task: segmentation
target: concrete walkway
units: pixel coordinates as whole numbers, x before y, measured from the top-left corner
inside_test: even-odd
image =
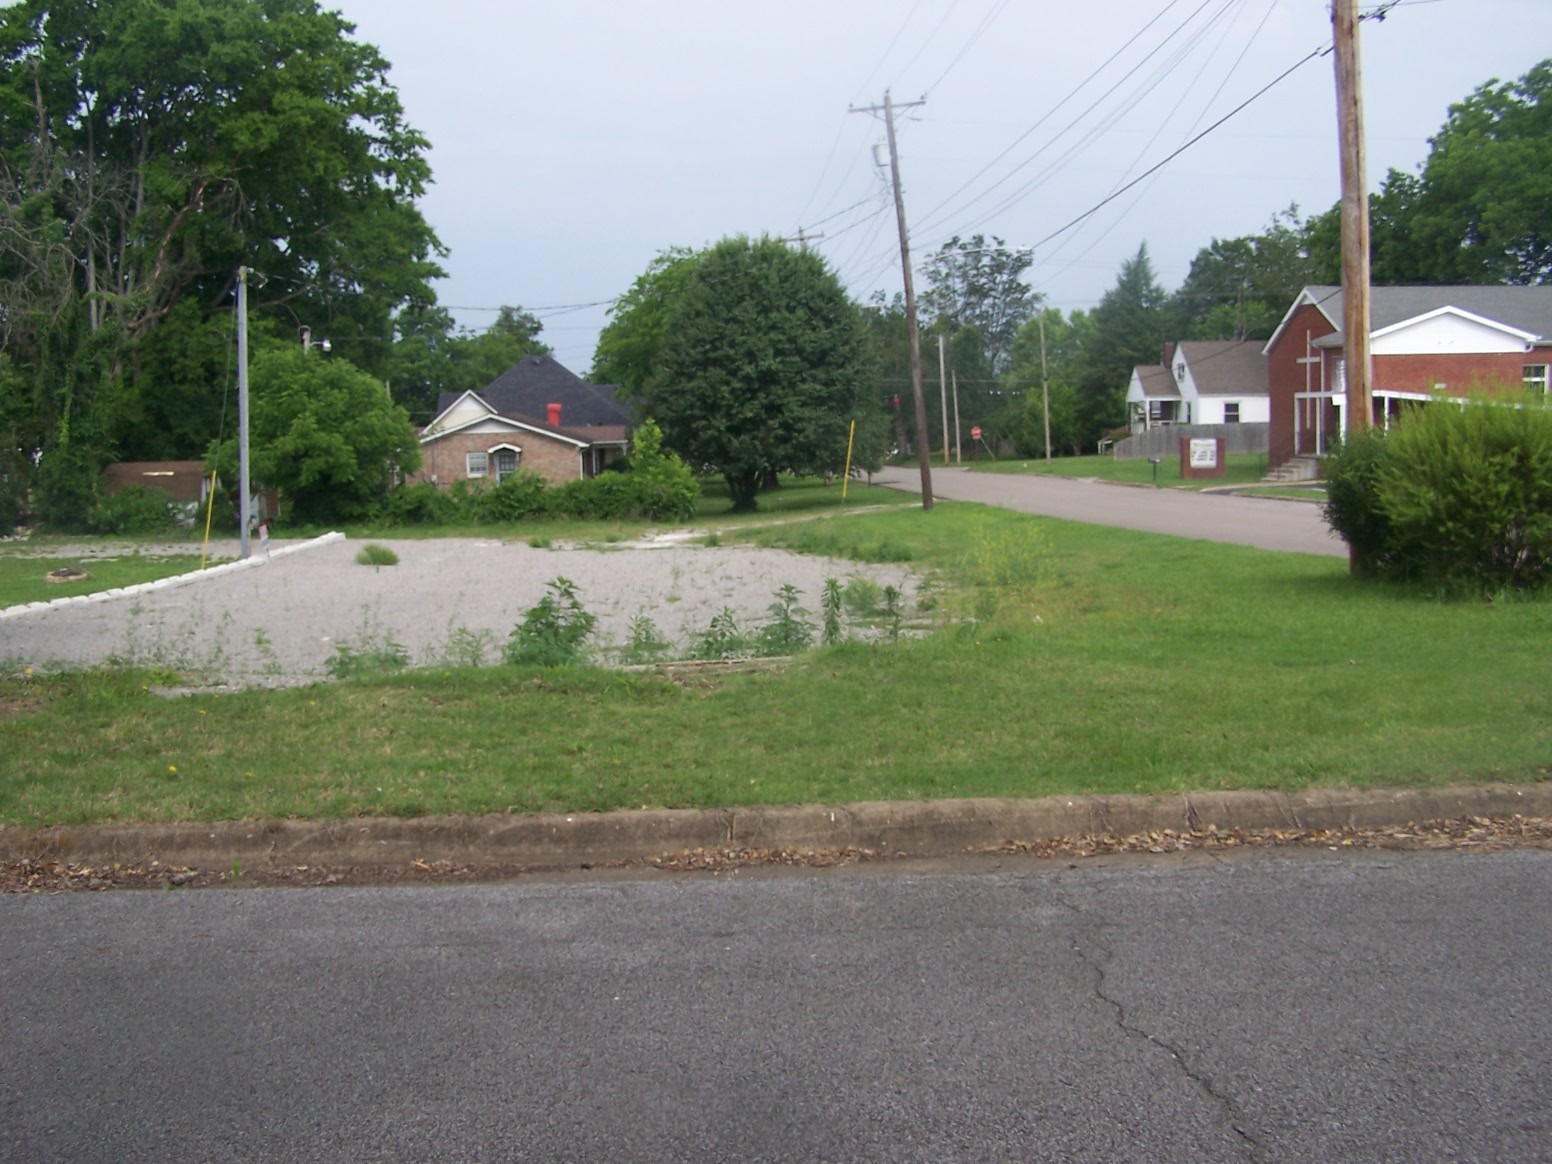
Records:
[[[1245,545],[1268,550],[1347,556],[1346,544],[1328,528],[1318,506],[1303,502],[1222,494],[1206,494],[1185,490],[1125,486],[1095,481],[1034,474],[987,473],[935,466],[932,473],[934,496],[940,499],[976,502],[1039,515],[1155,533]],[[919,471],[914,467],[888,467],[873,477],[873,483],[912,492],[919,490]]]

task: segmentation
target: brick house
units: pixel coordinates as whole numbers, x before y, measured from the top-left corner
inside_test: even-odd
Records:
[[[1545,394],[1552,355],[1552,286],[1376,286],[1371,289],[1371,348],[1373,363],[1373,424],[1385,426],[1409,403],[1511,386]],[[1273,468],[1297,458],[1322,456],[1345,430],[1345,382],[1342,339],[1343,301],[1341,287],[1305,286],[1265,347],[1271,406],[1268,462]]]
[[[497,483],[520,469],[534,471],[553,484],[596,475],[627,451],[629,414],[612,386],[587,384],[548,356],[533,356],[520,362],[479,391],[442,394],[436,415],[420,434],[422,465],[408,479],[411,483],[428,482],[446,489],[458,480]]]

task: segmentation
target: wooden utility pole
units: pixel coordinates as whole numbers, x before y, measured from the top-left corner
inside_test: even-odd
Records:
[[[1048,463],[1052,460],[1049,408],[1049,387],[1045,330],[1044,325],[1044,309],[1042,306],[1038,319],[1042,364],[1042,392],[1045,452],[1045,458]]]
[[[1332,12],[1336,89],[1340,144],[1342,281],[1344,304],[1343,337],[1345,389],[1344,425],[1349,433],[1357,434],[1372,423],[1372,361],[1370,351],[1370,237],[1359,37],[1358,0],[1333,0]]]
[[[933,505],[930,454],[922,380],[919,335],[913,278],[909,250],[909,239],[904,208],[894,124],[894,110],[910,108],[924,104],[924,99],[896,106],[892,101],[890,92],[886,89],[883,106],[853,107],[848,111],[875,114],[882,112],[885,124],[902,262],[907,328],[917,431],[917,443],[920,467],[922,508],[929,511]]]
[[[945,467],[950,464],[950,456],[948,413],[948,389],[946,372],[945,349],[944,335],[940,332],[938,336],[939,360],[939,375]]]
[[[248,309],[249,269],[245,266],[238,268],[237,347],[239,491],[240,560],[250,558],[250,522],[251,518],[249,442],[249,396],[247,315]]]

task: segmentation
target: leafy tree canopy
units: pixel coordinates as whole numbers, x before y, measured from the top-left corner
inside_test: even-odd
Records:
[[[1075,374],[1081,439],[1087,442],[1126,422],[1125,393],[1134,365],[1158,362],[1170,321],[1166,294],[1158,282],[1144,242],[1135,256],[1123,263],[1115,285],[1107,291],[1090,316],[1091,329]]]
[[[1042,299],[1022,278],[1034,259],[1030,251],[1010,250],[1001,239],[977,234],[963,241],[957,235],[924,261],[923,272],[927,285],[920,299],[933,329],[946,334],[969,330],[974,333],[973,342],[978,359],[973,378],[1000,374],[1005,368],[1014,337]]]
[[[701,255],[685,247],[674,247],[660,253],[609,311],[610,320],[599,336],[589,380],[594,383],[616,385],[627,398],[639,398],[646,390],[663,353],[668,334],[668,321],[672,304],[688,284]]]
[[[1173,295],[1175,339],[1224,340],[1267,339],[1273,332],[1302,287],[1317,280],[1317,266],[1309,257],[1307,233],[1294,205],[1275,215],[1262,234],[1212,240],[1210,245],[1199,250],[1182,285]]]
[[[342,359],[304,351],[293,345],[274,344],[259,352],[252,361],[250,439],[254,482],[279,490],[289,518],[306,523],[354,519],[366,516],[389,489],[395,468],[411,473],[421,462],[416,432],[405,411],[388,397],[379,381]],[[226,482],[237,481],[236,438],[229,438],[211,450],[210,460]]]
[[[441,307],[414,305],[401,312],[396,321],[397,338],[383,369],[394,399],[403,405],[417,423],[424,424],[431,420],[440,393],[479,389],[528,356],[550,354],[551,348],[538,338],[543,325],[536,317],[515,307],[502,306],[495,321],[482,332],[456,328],[449,313]]]
[[[883,442],[883,415],[873,399],[862,321],[835,275],[817,254],[794,251],[776,239],[728,238],[693,258],[683,288],[667,299],[666,331],[643,396],[645,408],[662,426],[665,444],[694,465],[713,465],[726,481],[736,509],[753,510],[763,481],[779,471],[840,471],[844,463],[850,420],[858,419],[864,459]]]

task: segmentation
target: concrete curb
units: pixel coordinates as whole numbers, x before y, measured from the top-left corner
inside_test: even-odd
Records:
[[[34,602],[0,609],[0,620],[66,607],[82,605],[184,586],[199,581],[264,565],[269,561],[335,542],[345,540],[346,535],[338,530],[306,541],[277,548],[264,557],[256,557],[213,565],[202,570],[128,586],[41,602]]]
[[[987,799],[687,810],[385,819],[62,826],[40,829],[0,828],[0,859],[58,859],[75,863],[170,864],[200,868],[263,864],[386,867],[418,860],[560,869],[612,862],[630,862],[684,850],[721,848],[870,849],[885,853],[946,856],[973,847],[1109,833],[1126,835],[1154,830],[1379,827],[1458,817],[1552,816],[1551,783],[1387,790],[1313,789],[1291,795],[1273,792],[1209,792],[1152,798],[1139,796],[1073,796],[1038,799]]]

